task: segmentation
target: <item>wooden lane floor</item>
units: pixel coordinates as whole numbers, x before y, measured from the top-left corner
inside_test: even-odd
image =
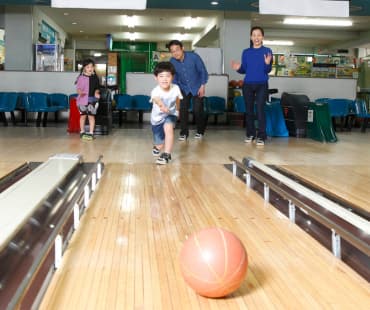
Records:
[[[243,128],[235,129],[227,129],[209,128],[202,141],[194,140],[192,131],[187,142],[175,141],[173,156],[173,164],[192,163],[199,163],[204,164],[215,163],[226,164],[230,155],[238,159],[248,156],[266,164],[281,165],[319,166],[346,165],[364,165],[370,166],[370,131],[363,133],[354,131],[338,133],[338,142],[333,144],[319,142],[309,139],[285,138],[273,138],[268,140],[264,148],[259,148],[254,144],[247,144],[243,142],[245,132]],[[149,125],[142,128],[114,129],[108,136],[98,136],[93,142],[80,140],[78,134],[67,134],[66,128],[44,127],[10,127],[0,127],[0,162],[19,162],[23,163],[27,161],[44,162],[52,155],[58,153],[75,153],[82,154],[85,162],[96,161],[99,155],[103,155],[104,163],[154,163],[151,153],[152,135]],[[178,136],[179,131],[177,128],[174,136]]]
[[[6,161],[8,162],[0,162],[0,178],[4,176],[9,174],[10,173],[14,170],[21,166],[25,162],[12,162]]]
[[[368,309],[370,298],[370,285],[317,242],[283,216],[272,206],[264,203],[262,198],[248,188],[220,164],[188,164],[161,166],[150,164],[107,164],[104,174],[93,199],[67,249],[60,269],[56,271],[40,309]],[[248,274],[240,289],[227,298],[209,299],[198,296],[185,283],[180,273],[178,258],[181,247],[186,237],[203,228],[216,226],[224,228],[233,232],[241,239],[247,250],[249,258]]]
[[[311,165],[307,166],[286,165],[278,167],[286,171],[302,178],[312,184],[336,196],[352,203],[356,206],[370,213],[370,165],[360,165],[320,166]]]

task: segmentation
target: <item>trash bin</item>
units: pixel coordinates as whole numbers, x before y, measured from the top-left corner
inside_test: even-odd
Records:
[[[286,124],[290,136],[294,136],[300,138],[306,136],[306,130],[307,112],[309,103],[309,99],[306,95],[286,93],[284,92],[281,98],[281,104],[283,111]]]
[[[69,101],[70,108],[69,110],[69,114],[68,127],[67,131],[70,133],[79,133],[80,131],[80,114],[77,105],[77,97],[75,96],[70,96]]]
[[[99,135],[108,135],[112,128],[112,95],[110,90],[105,88],[101,88],[103,89],[100,89],[100,95],[98,111],[97,112],[95,122],[95,127],[94,134]]]
[[[329,110],[329,107],[327,103],[315,103],[311,102],[309,105],[307,115],[308,115],[307,120],[307,137],[322,142],[337,142],[337,138],[333,127]]]

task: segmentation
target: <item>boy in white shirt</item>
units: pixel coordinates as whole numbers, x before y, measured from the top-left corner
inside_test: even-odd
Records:
[[[172,83],[175,72],[174,66],[169,62],[161,62],[156,65],[154,72],[155,78],[159,84],[151,91],[151,101],[153,104],[151,116],[151,120],[153,136],[153,143],[154,145],[152,151],[153,156],[159,156],[155,163],[165,165],[171,160],[171,156],[174,140],[174,129],[179,113],[180,100],[183,98],[180,90],[178,86]],[[160,155],[160,153],[163,148],[163,151]]]

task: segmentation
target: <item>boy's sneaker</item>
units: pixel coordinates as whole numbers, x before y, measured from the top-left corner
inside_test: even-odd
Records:
[[[197,133],[196,133],[194,137],[196,139],[202,139],[203,138],[203,134]]]
[[[180,135],[178,139],[179,141],[183,141],[187,140],[187,135]]]
[[[171,159],[171,154],[166,153],[162,153],[156,161],[157,164],[163,165],[168,164]]]
[[[265,144],[265,143],[264,139],[260,138],[257,138],[256,143],[257,146],[264,146]]]
[[[247,136],[244,141],[246,143],[250,143],[256,138],[253,136]]]
[[[152,155],[155,156],[159,156],[160,154],[160,150],[155,146],[153,146],[152,151]]]

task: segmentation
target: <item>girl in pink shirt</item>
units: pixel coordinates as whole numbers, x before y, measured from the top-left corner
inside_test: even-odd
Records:
[[[95,117],[98,107],[98,102],[100,97],[99,84],[99,80],[95,73],[94,67],[95,65],[93,59],[87,59],[83,61],[81,72],[76,81],[77,95],[78,93],[77,101],[77,105],[80,112],[80,135],[81,139],[86,140],[94,140]],[[85,128],[86,118],[88,118],[89,124],[89,132],[85,134]]]

